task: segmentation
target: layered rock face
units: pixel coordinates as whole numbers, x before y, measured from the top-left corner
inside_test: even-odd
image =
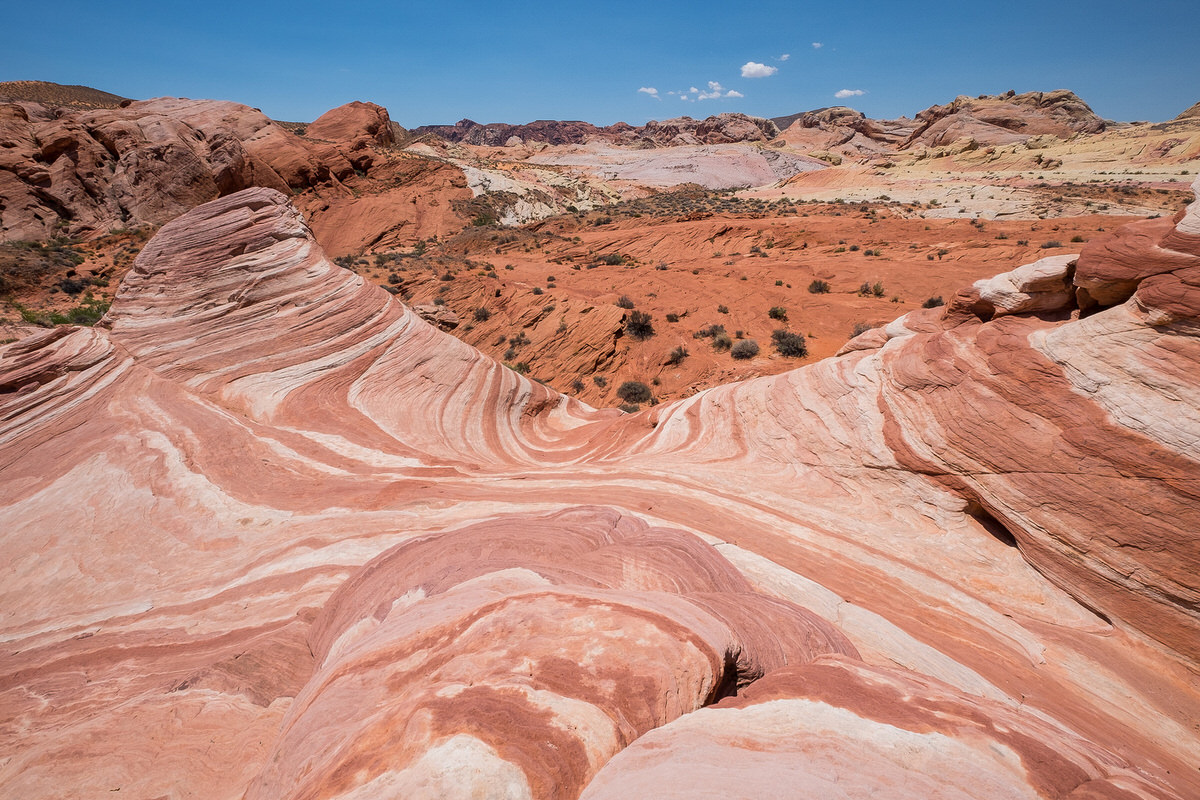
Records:
[[[783,131],[783,140],[791,146],[812,150],[823,150],[854,157],[879,155],[912,148],[946,146],[961,140],[973,140],[975,145],[992,146],[1024,142],[1035,136],[1047,135],[1065,139],[1080,134],[1095,134],[1106,130],[1106,122],[1096,115],[1084,101],[1069,90],[1047,92],[1007,93],[995,96],[960,96],[948,104],[931,106],[910,119],[878,120],[866,118],[861,112],[841,106],[813,110],[775,119]]]
[[[161,98],[138,102],[124,102],[120,107],[70,111],[25,102],[0,105],[0,240],[43,239],[62,232],[80,236],[143,223],[159,225],[208,200],[256,185],[291,192],[342,180],[372,166],[370,145],[387,143],[392,135],[386,111],[372,104],[353,104],[330,112],[314,123],[315,131],[330,142],[304,140],[271,121],[259,111],[233,102]]]
[[[1200,647],[1199,349],[1191,273],[1200,257],[1199,204],[1151,238],[1138,226],[1070,259],[1047,260],[969,289],[947,307],[912,313],[837,357],[782,375],[725,386],[635,415],[592,409],[489,361],[325,257],[298,213],[279,192],[252,188],[201,206],[165,226],[142,252],[101,327],[53,330],[0,348],[0,522],[2,623],[0,791],[4,796],[405,797],[539,798],[793,796],[1184,798],[1199,794]],[[1098,276],[1135,284],[1127,297],[1096,291]]]
[[[931,146],[946,145],[960,138],[970,138],[983,145],[999,145],[1022,141],[1037,135],[1051,135],[1061,138],[1068,138],[1078,133],[1098,133],[1105,130],[1106,123],[1093,112],[1087,104],[1072,92],[1065,90],[1048,92],[1007,93],[1003,95],[978,97],[960,96],[947,105],[930,107],[916,116],[918,126],[901,146],[926,145]]]
[[[463,119],[453,125],[439,125],[423,126],[413,129],[413,135],[433,134],[447,141],[473,145],[490,146],[504,146],[515,140],[543,142],[550,145],[579,144],[600,135],[604,129],[587,122],[574,121],[541,120],[519,125],[500,123],[481,124],[468,119]]]
[[[914,120],[876,120],[867,118],[862,113],[844,106],[838,106],[805,112],[781,119],[786,121],[783,138],[790,146],[816,150],[834,151],[851,155],[870,155],[893,151],[909,137],[919,124]]]
[[[602,127],[579,121],[551,121],[541,120],[522,125],[494,123],[484,125],[465,119],[453,125],[425,126],[414,129],[413,134],[433,134],[448,141],[475,145],[502,146],[527,142],[541,142],[552,145],[582,144],[594,140],[601,140],[617,144],[667,146],[769,141],[780,133],[773,121],[738,113],[723,113],[700,120],[684,117],[655,121],[636,127],[623,123]]]

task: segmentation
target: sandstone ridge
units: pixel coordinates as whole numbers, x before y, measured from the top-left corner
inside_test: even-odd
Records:
[[[382,161],[377,149],[394,143],[394,131],[386,110],[373,104],[353,103],[329,112],[308,127],[314,138],[301,138],[253,108],[225,101],[160,98],[146,101],[124,101],[117,108],[53,109],[33,102],[0,104],[0,240],[44,240],[56,235],[93,236],[118,228],[161,224],[202,203],[255,185],[288,193],[350,194],[341,184],[367,172]]]
[[[1196,296],[1200,203],[1150,231],[1133,225],[1071,258],[1036,264],[966,290],[946,307],[913,312],[841,356],[784,374],[719,387],[633,415],[593,409],[499,365],[426,323],[389,294],[330,262],[284,193],[254,187],[204,204],[167,223],[141,253],[100,327],[58,329],[0,347],[0,544],[6,554],[0,702],[20,724],[1,731],[0,794],[25,797],[201,794],[214,797],[655,797],[833,792],[914,797],[1179,798],[1196,796],[1200,584]]]

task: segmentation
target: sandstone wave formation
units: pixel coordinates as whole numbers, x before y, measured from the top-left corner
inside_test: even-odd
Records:
[[[98,328],[57,328],[0,348],[0,637],[0,795],[9,797],[492,798],[766,797],[1183,798],[1200,796],[1200,579],[1200,201],[1176,218],[1125,227],[1073,257],[1052,259],[970,287],[945,307],[915,312],[851,342],[841,355],[792,372],[712,389],[632,415],[593,409],[506,369],[430,326],[385,291],[330,263],[284,194],[254,187],[202,205],[165,225],[140,255]]]

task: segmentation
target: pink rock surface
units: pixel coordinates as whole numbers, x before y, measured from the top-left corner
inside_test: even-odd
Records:
[[[205,204],[168,223],[144,249],[98,328],[53,330],[0,348],[0,638],[2,796],[445,797],[762,796],[843,792],[842,796],[1193,797],[1198,795],[1200,495],[1200,348],[1190,319],[1169,319],[1144,278],[1132,299],[1074,320],[1014,313],[986,321],[954,307],[909,313],[861,348],[796,371],[717,388],[634,415],[592,409],[491,362],[324,256],[300,215],[280,192],[254,188]],[[1186,216],[1161,241],[1194,256]]]
[[[1033,136],[1047,134],[1066,139],[1078,133],[1097,133],[1105,130],[1106,124],[1088,105],[1072,92],[1065,90],[1047,92],[1027,92],[1019,95],[1011,91],[1003,95],[978,97],[960,96],[950,103],[942,106],[933,106],[917,114],[918,126],[901,146],[926,145],[947,145],[958,139],[970,138],[983,145],[1000,145],[1025,140]]]
[[[160,98],[129,103],[122,107],[52,113],[35,104],[0,104],[0,191],[6,202],[0,212],[0,239],[46,239],[62,225],[75,235],[105,232],[111,228],[146,223],[158,225],[202,203],[251,186],[297,190],[353,175],[355,167],[336,145],[304,141],[254,109],[233,102]],[[342,145],[360,161],[365,155],[364,135],[351,136],[351,124],[344,120],[341,126],[351,138]]]
[[[585,799],[656,796],[665,798],[794,797],[856,798],[895,795],[988,800],[1000,797],[1141,798],[1157,796],[1160,790],[1118,759],[1044,720],[907,673],[836,658],[822,658],[812,665],[778,670],[749,688],[745,693],[671,723],[640,739],[609,762],[581,796]]]

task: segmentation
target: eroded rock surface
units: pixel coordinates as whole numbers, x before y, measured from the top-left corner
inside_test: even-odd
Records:
[[[1079,283],[1088,266],[1016,269],[987,301],[1009,313],[979,313],[965,299],[905,316],[848,353],[796,371],[713,389],[633,415],[594,410],[495,363],[431,326],[385,291],[330,263],[284,194],[257,187],[204,204],[164,226],[141,254],[97,329],[57,329],[0,348],[0,634],[7,645],[1,663],[0,793],[7,796],[430,797],[912,796],[1189,798],[1200,793],[1199,687],[1200,362],[1188,259],[1200,256],[1191,210],[1147,246],[1173,252],[1167,269],[1136,275],[1131,297],[1048,313],[1001,298],[1040,295],[1045,271]]]
[[[118,107],[75,110],[53,109],[34,103],[2,103],[0,111],[0,240],[43,239],[55,234],[89,235],[122,226],[159,225],[202,203],[252,186],[267,187],[290,193],[336,183],[372,166],[371,146],[391,144],[392,133],[386,110],[372,104],[354,103],[330,111],[309,127],[324,141],[302,139],[253,108],[225,101],[162,98],[122,104]]]

